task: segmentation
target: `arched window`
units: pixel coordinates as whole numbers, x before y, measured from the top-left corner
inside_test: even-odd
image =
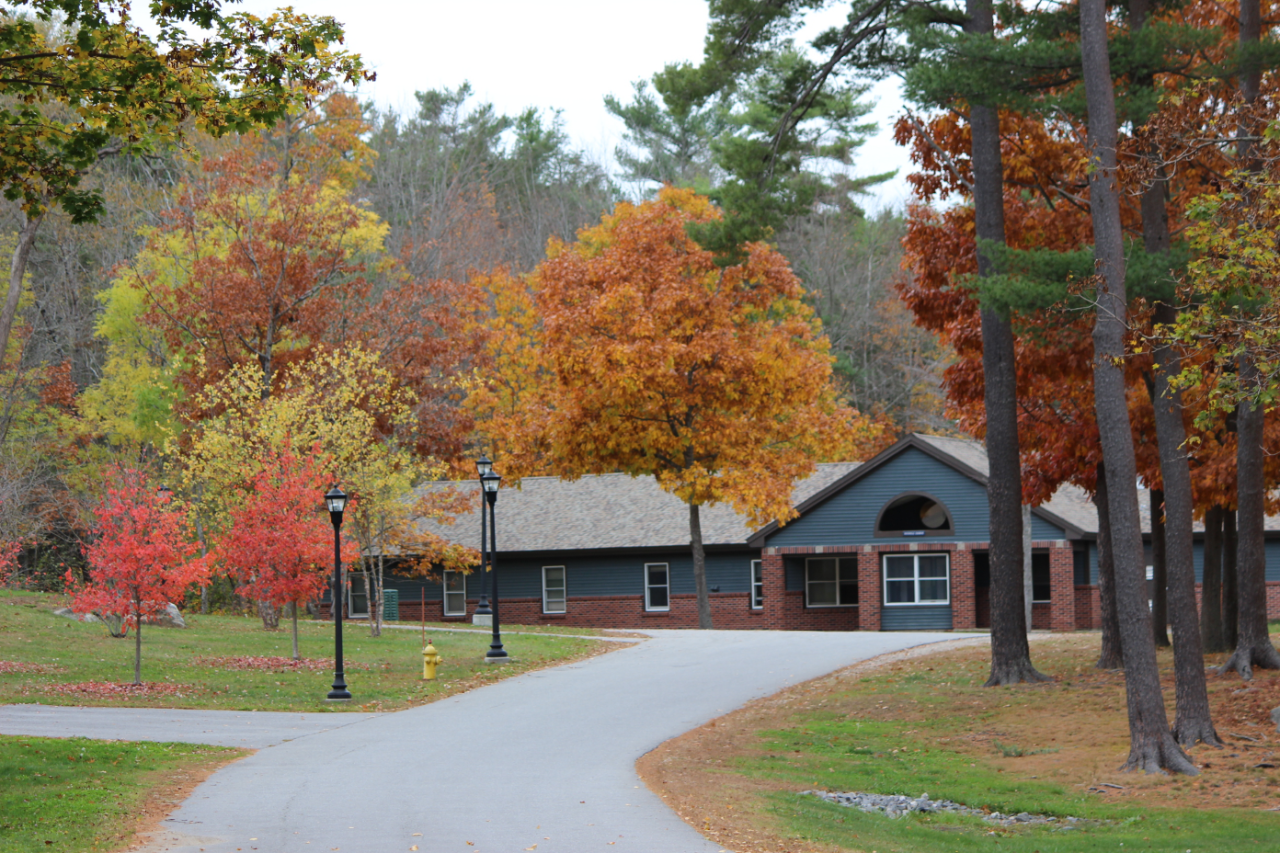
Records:
[[[951,534],[954,529],[950,512],[945,505],[931,496],[920,493],[907,493],[894,498],[882,508],[876,523],[876,536],[921,536]]]

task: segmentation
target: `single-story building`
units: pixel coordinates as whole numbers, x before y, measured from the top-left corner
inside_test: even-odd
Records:
[[[976,441],[912,434],[865,463],[825,463],[792,491],[797,518],[755,529],[728,506],[703,507],[701,516],[713,618],[716,627],[827,630],[967,629],[989,626],[989,593],[987,463],[984,446]],[[495,505],[502,622],[620,628],[695,627],[697,622],[687,505],[660,489],[652,478],[611,474],[566,481],[549,477],[526,477],[517,488],[502,488]],[[1059,631],[1098,626],[1097,515],[1086,492],[1065,485],[1044,505],[1032,509],[1033,627]],[[398,591],[400,618],[469,621],[485,582],[483,575],[446,572],[438,580],[390,576],[385,586]],[[1267,582],[1269,613],[1280,616],[1280,520],[1267,520]],[[477,511],[431,529],[450,540],[478,549],[482,521]],[[363,579],[355,574],[347,608],[357,617],[367,606]],[[1199,532],[1195,546],[1197,573],[1203,561]],[[456,488],[477,491],[476,483],[457,483]]]

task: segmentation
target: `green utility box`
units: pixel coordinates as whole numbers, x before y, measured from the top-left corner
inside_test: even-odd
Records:
[[[399,621],[399,591],[394,589],[383,589],[383,621]]]

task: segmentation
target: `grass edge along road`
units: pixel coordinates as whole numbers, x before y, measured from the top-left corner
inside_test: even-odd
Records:
[[[39,850],[109,851],[127,848],[137,834],[161,819],[199,783],[218,768],[251,752],[247,750],[192,744],[101,741],[78,738],[61,739],[0,735],[0,853],[32,853]]]
[[[636,764],[647,785],[696,829],[736,853],[860,851],[864,853],[1087,853],[1280,851],[1280,788],[1280,739],[1268,710],[1280,705],[1280,673],[1257,671],[1249,684],[1234,676],[1210,676],[1210,701],[1226,750],[1197,747],[1190,752],[1202,772],[1197,778],[1118,773],[1129,748],[1122,673],[1096,672],[1098,634],[1084,633],[1045,638],[1032,647],[1037,666],[1058,678],[1053,684],[994,689],[982,687],[989,665],[987,644],[915,649],[870,661],[765,698],[660,746]],[[1023,812],[1082,818],[1079,826],[1003,827],[975,817],[941,814],[889,818],[831,804],[799,792],[820,790],[931,796],[1006,814]],[[1170,677],[1171,652],[1160,652],[1161,673]],[[1166,677],[1166,695],[1172,704],[1172,680]]]
[[[513,633],[503,639],[513,662],[502,666],[486,665],[482,659],[490,644],[488,631],[427,633],[444,660],[436,681],[422,681],[421,635],[418,631],[388,629],[378,638],[370,637],[367,624],[344,625],[344,669],[354,701],[336,706],[325,699],[333,678],[333,623],[306,621],[299,625],[302,666],[290,664],[291,640],[287,624],[277,631],[265,631],[257,618],[185,614],[189,627],[177,629],[144,626],[142,640],[143,690],[132,689],[133,637],[112,639],[102,624],[81,623],[54,615],[52,610],[63,602],[60,596],[2,591],[0,595],[0,693],[8,702],[120,707],[151,707],[286,711],[390,711],[416,706],[532,670],[563,664],[624,645],[547,633]]]

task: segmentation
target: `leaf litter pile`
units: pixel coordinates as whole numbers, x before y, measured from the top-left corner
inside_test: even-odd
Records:
[[[303,658],[296,660],[290,657],[276,656],[199,656],[192,661],[194,665],[230,671],[259,671],[274,672],[307,671],[314,672],[331,671],[335,665],[332,658],[318,659]],[[364,663],[344,661],[344,671],[367,670],[372,667]]]

